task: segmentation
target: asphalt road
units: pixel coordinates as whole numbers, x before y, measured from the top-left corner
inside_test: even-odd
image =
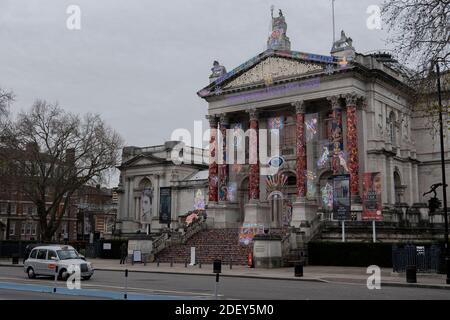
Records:
[[[218,289],[220,299],[290,300],[343,299],[355,300],[378,299],[424,300],[429,299],[443,299],[450,300],[450,291],[441,289],[394,287],[383,287],[379,290],[369,290],[365,285],[346,283],[325,283],[305,281],[273,280],[244,278],[221,277]],[[214,299],[215,276],[201,276],[147,273],[130,272],[128,279],[129,292],[144,295],[144,299]],[[88,281],[82,281],[81,286],[84,291],[101,290],[118,293],[123,292],[125,281],[124,272],[104,271],[96,270],[94,276]],[[48,278],[28,279],[22,268],[12,267],[0,267],[0,283],[29,284],[36,286],[53,286],[53,280]],[[13,299],[39,299],[42,294],[42,299],[53,298],[49,294],[23,291],[7,290],[0,289],[0,298],[8,298],[8,291]],[[61,295],[57,298],[70,299],[75,297]],[[58,282],[58,286],[64,287],[64,282]]]

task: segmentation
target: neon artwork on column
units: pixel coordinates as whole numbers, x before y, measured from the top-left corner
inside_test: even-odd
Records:
[[[333,208],[333,188],[331,184],[327,182],[325,186],[321,188],[321,195],[322,203],[325,209],[330,210]]]
[[[237,183],[235,182],[230,182],[228,186],[228,200],[233,202],[236,201],[237,197]]]
[[[315,181],[317,177],[315,173],[312,171],[308,171],[310,170],[306,171],[307,185],[307,192],[306,197],[308,198],[312,198],[316,196],[317,189],[316,186],[316,181]]]
[[[244,142],[240,133],[243,128],[243,124],[241,123],[232,123],[230,127],[232,130],[233,144],[237,153],[242,146]],[[242,164],[236,163],[234,162],[236,161],[232,161],[231,169],[233,173],[239,174],[242,170]]]
[[[321,169],[325,167],[329,161],[330,157],[330,153],[329,148],[328,146],[323,146],[322,149],[321,154],[317,162],[317,165],[319,169]]]
[[[194,201],[194,210],[204,210],[205,208],[205,200],[203,192],[201,189],[198,189],[195,194]]]
[[[318,123],[317,114],[313,114],[311,118],[310,118],[305,121],[306,133],[306,142],[311,142],[315,137],[317,133],[318,129]]]

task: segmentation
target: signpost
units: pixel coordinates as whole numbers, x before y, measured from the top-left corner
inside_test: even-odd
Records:
[[[195,259],[195,247],[191,247],[191,260],[190,265],[193,266],[196,264]]]
[[[342,225],[342,242],[345,242],[345,220],[351,220],[350,185],[350,175],[346,174],[341,175],[337,175],[333,176],[333,219],[341,221]]]
[[[372,226],[373,242],[376,243],[376,221],[380,221],[383,220],[382,209],[382,201],[381,197],[382,193],[382,182],[381,173],[377,172],[368,172],[364,173],[363,182],[363,208],[362,219],[372,221]]]

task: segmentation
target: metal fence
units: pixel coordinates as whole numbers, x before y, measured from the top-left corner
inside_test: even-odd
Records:
[[[417,272],[430,273],[438,273],[442,271],[443,262],[441,246],[437,245],[430,245],[424,246],[409,244],[401,246],[393,245],[392,250],[392,254],[393,272],[405,272],[407,266],[416,266]]]

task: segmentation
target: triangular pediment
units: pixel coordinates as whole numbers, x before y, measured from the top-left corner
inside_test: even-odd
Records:
[[[307,61],[302,61],[273,56],[261,61],[252,68],[223,86],[222,89],[228,89],[247,86],[262,83],[271,84],[275,81],[285,78],[289,78],[304,75],[311,73],[320,72],[324,70],[324,66],[320,64]]]
[[[152,165],[155,164],[162,163],[166,160],[149,155],[139,155],[127,161],[124,165],[129,167],[138,166]]]

